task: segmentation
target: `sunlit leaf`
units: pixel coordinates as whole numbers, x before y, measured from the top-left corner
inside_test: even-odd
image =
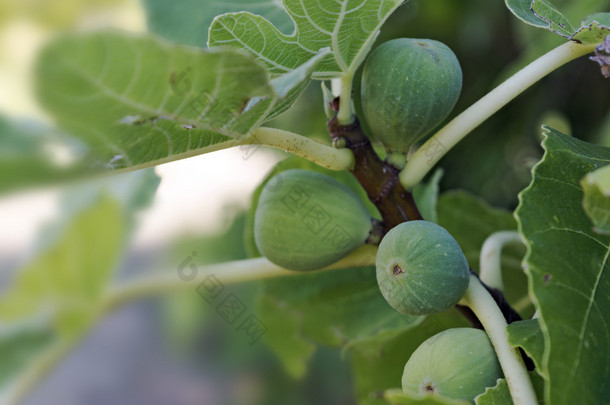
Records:
[[[203,52],[193,48],[173,46],[152,37],[113,33],[96,33],[78,36],[64,36],[47,47],[39,58],[37,73],[39,98],[54,116],[59,126],[79,138],[109,167],[136,167],[145,163],[171,160],[225,147],[232,139],[246,135],[273,106],[273,91],[263,68],[246,56],[230,51]]]
[[[309,80],[309,74],[322,54],[306,61],[303,67],[297,66],[290,79],[271,84],[268,74],[261,65],[244,54],[231,49],[207,51],[168,44],[154,37],[103,32],[94,34],[65,36],[48,45],[40,56],[37,69],[38,91],[42,102],[53,115],[60,127],[81,140],[98,160],[100,166],[112,169],[148,166],[233,146],[270,115],[288,107],[298,95],[296,89]],[[275,88],[289,96],[279,104]]]
[[[354,72],[363,60],[377,35],[380,27],[393,11],[401,4],[402,0],[346,0],[324,3],[323,7],[318,1],[306,0],[283,0],[282,4],[295,23],[295,32],[288,35],[282,32],[265,18],[248,12],[230,13],[218,16],[211,25],[208,42],[209,46],[231,46],[247,50],[254,55],[274,74],[282,74],[294,69],[307,61],[321,49],[328,47],[333,52],[315,69],[314,78],[320,79],[338,77],[344,72]]]
[[[123,236],[123,219],[119,203],[109,198],[104,198],[97,205],[77,215],[58,241],[19,273],[7,293],[0,297],[0,319],[4,322],[13,322],[39,314],[47,314],[53,319],[59,334],[69,336],[81,331],[91,319],[91,314],[98,303],[105,288],[115,268],[122,249]]]

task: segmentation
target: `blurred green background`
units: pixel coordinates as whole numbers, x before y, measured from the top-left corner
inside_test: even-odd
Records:
[[[115,248],[117,275],[108,275],[118,283],[155,272],[172,272],[193,252],[196,265],[246,258],[248,251],[243,239],[251,193],[283,153],[262,150],[246,160],[243,151],[227,151],[173,163],[124,180],[128,186],[104,184],[91,188],[80,183],[69,187],[17,190],[10,186],[25,178],[34,187],[46,179],[27,177],[29,171],[49,174],[60,169],[66,144],[78,151],[78,142],[59,132],[33,96],[32,67],[39,47],[60,32],[111,27],[139,32],[149,30],[176,42],[205,48],[207,28],[214,10],[236,11],[249,2],[242,0],[229,5],[205,0],[141,0],[80,0],[24,1],[0,0],[0,175],[6,191],[0,198],[0,277],[0,302],[11,298],[9,288],[54,243],[59,241],[75,216],[99,205],[106,194],[120,196],[121,212],[108,219],[106,232],[116,220],[121,247]],[[347,353],[337,348],[319,348],[310,360],[307,372],[300,378],[293,378],[264,339],[253,345],[226,322],[194,291],[136,302],[102,319],[76,348],[27,399],[28,404],[306,404],[356,404],[354,376]],[[530,169],[541,158],[540,125],[547,124],[587,141],[610,145],[610,92],[600,90],[608,85],[596,64],[583,57],[551,74],[480,126],[440,162],[445,174],[440,183],[440,190],[464,189],[496,207],[512,210],[517,204],[517,194],[530,182]],[[459,58],[464,74],[463,93],[450,119],[522,66],[563,42],[552,33],[530,28],[512,16],[500,0],[411,0],[401,7],[384,26],[377,43],[398,37],[432,38],[447,43]],[[28,323],[0,322],[0,383],[5,385],[50,342],[58,338],[44,319],[28,319]],[[293,108],[269,124],[329,143],[319,82],[313,82]],[[596,11],[610,11],[607,0],[554,1],[572,21]],[[251,312],[256,312],[259,283],[229,287]],[[285,33],[290,31],[290,19],[274,10],[273,4],[262,2],[248,9],[270,17]],[[94,246],[68,244],[66,249],[86,250]],[[366,369],[366,356],[351,359]],[[355,86],[355,104],[359,108],[359,82]],[[51,290],[39,287],[37,298]],[[310,350],[311,342],[305,342],[303,351]],[[44,163],[50,154],[54,157],[48,166]]]

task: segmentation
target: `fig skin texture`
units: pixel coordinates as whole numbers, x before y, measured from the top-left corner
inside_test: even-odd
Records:
[[[290,270],[314,270],[330,265],[344,257],[366,241],[372,228],[371,218],[364,204],[352,190],[337,180],[327,175],[307,170],[294,169],[282,172],[274,177],[263,187],[255,214],[254,229],[255,242],[261,253],[273,263]]]
[[[474,398],[485,391],[486,387],[494,387],[498,379],[504,377],[496,355],[487,335],[484,331],[472,328],[456,328],[443,331],[423,342],[411,356],[405,366],[402,381],[403,391],[407,393],[437,395],[449,398],[466,400],[474,404]]]
[[[442,227],[431,222],[421,220],[405,222],[390,230],[381,241],[376,258],[376,270],[378,285],[386,301],[399,312],[412,315],[426,315],[446,310],[458,303],[465,293],[469,283],[469,267],[465,257],[457,241]]]
[[[364,64],[362,77],[361,96],[364,117],[372,134],[390,151],[405,153],[411,145],[418,141],[441,123],[449,114],[457,102],[462,86],[462,72],[459,62],[451,49],[444,44],[435,40],[423,39],[400,38],[385,42],[373,50]]]

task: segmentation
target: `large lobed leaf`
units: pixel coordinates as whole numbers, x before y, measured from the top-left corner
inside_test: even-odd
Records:
[[[151,37],[112,33],[97,33],[79,36],[66,36],[50,44],[41,54],[37,68],[38,90],[42,103],[55,117],[58,125],[84,141],[101,161],[115,167],[137,166],[147,162],[165,160],[174,156],[212,148],[248,133],[271,106],[273,91],[263,68],[240,53],[221,51],[204,53],[196,49],[173,46]],[[245,112],[246,104],[255,97],[271,97]]]
[[[547,379],[545,390],[545,402],[554,404],[601,403],[610,397],[610,328],[608,317],[610,310],[610,273],[608,259],[610,251],[610,237],[597,234],[592,229],[592,225],[582,208],[583,193],[580,182],[586,174],[610,162],[610,149],[585,143],[546,127],[544,145],[545,153],[543,160],[534,168],[532,184],[520,194],[520,204],[516,212],[520,230],[527,244],[528,252],[524,262],[532,294],[540,311],[540,325],[545,338],[541,372]]]
[[[170,44],[151,36],[138,36],[121,33],[102,32],[82,35],[68,35],[54,41],[43,50],[37,65],[38,92],[41,102],[54,117],[61,128],[83,141],[100,166],[112,168],[135,168],[154,165],[232,146],[269,118],[289,107],[309,80],[310,73],[325,53],[318,53],[288,73],[289,77],[279,77],[273,82],[264,67],[249,56],[234,49],[203,50]]]
[[[218,16],[210,26],[208,46],[230,46],[245,49],[257,57],[274,74],[283,74],[306,62],[322,48],[330,48],[332,53],[323,60],[314,73],[314,78],[325,79],[337,77],[346,72],[353,73],[364,59],[376,37],[382,24],[396,8],[402,4],[403,0],[347,0],[324,2],[317,0],[282,0],[283,6],[295,24],[294,33],[286,35],[265,18],[248,12],[229,13]]]

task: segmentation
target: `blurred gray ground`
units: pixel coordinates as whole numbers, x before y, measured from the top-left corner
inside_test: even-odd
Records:
[[[47,405],[51,404],[74,405],[123,405],[213,405],[226,403],[221,398],[222,388],[212,375],[202,378],[175,364],[170,360],[163,343],[154,302],[148,301],[134,304],[119,310],[99,323],[90,334],[49,376],[26,401],[26,405]]]
[[[99,322],[86,337],[45,379],[25,401],[24,405],[199,405],[223,405],[231,403],[227,396],[230,389],[219,374],[205,368],[206,350],[214,351],[213,347],[200,346],[202,353],[197,354],[204,364],[197,364],[197,371],[184,364],[180,364],[170,352],[163,331],[160,300],[150,299],[132,303],[119,309]],[[121,279],[137,277],[142,271],[135,269],[146,269],[155,255],[146,253],[130,258],[121,272]],[[0,291],[4,290],[10,281],[13,271],[8,271],[16,262],[4,257],[0,266]]]

